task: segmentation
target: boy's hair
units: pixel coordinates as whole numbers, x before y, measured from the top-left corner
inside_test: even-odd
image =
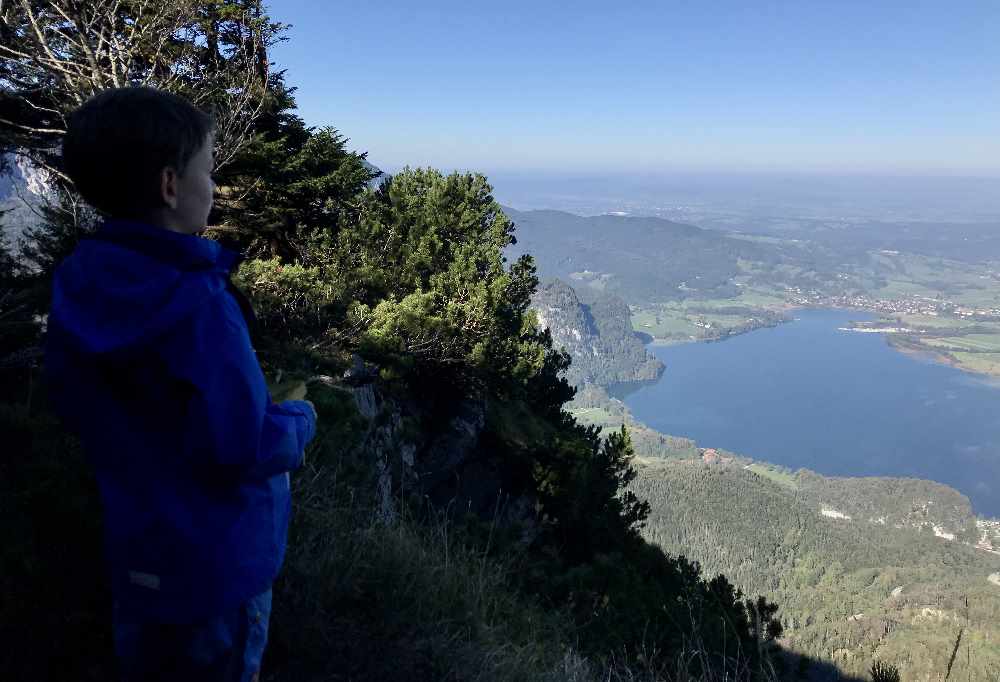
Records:
[[[160,175],[163,168],[169,166],[183,173],[192,157],[202,146],[214,129],[214,119],[178,95],[146,87],[128,87],[105,90],[89,99],[71,115],[62,150],[64,169],[84,199],[99,210],[113,217],[139,218],[164,205],[160,191]]]

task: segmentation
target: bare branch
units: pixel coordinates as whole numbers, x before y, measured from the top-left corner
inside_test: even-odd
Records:
[[[65,10],[56,2],[49,2],[51,7],[77,30],[76,34],[80,36],[80,40],[74,40],[58,29],[54,30],[69,43],[78,46],[83,52],[90,66],[91,74],[91,80],[97,85],[103,87],[104,81],[102,74],[98,66],[97,58],[93,50],[86,40],[87,34],[81,27],[77,18],[69,16]]]
[[[70,111],[102,88],[141,84],[175,92],[215,111],[218,133],[218,166],[229,164],[249,140],[267,102],[268,90],[266,50],[273,40],[273,29],[253,0],[246,2],[252,8],[239,16],[227,15],[209,27],[199,19],[198,6],[193,0],[23,0],[0,1],[0,18],[6,35],[15,36],[0,45],[0,87],[24,104],[18,114],[8,113],[0,123],[21,145],[51,152],[52,136],[64,133],[57,125]],[[209,30],[213,32],[207,48],[206,40]]]
[[[50,65],[55,65],[59,64],[61,60],[54,54],[41,28],[28,0],[22,0],[21,5],[25,11],[38,42],[38,46],[48,54]]]
[[[61,135],[65,134],[65,129],[40,128],[23,125],[0,117],[0,124],[8,125],[31,133],[48,134],[57,134]]]
[[[61,112],[53,108],[40,106],[31,101],[31,99],[26,97],[22,95],[18,95],[18,99],[23,101],[31,108],[37,111],[40,111],[57,115],[57,116],[61,115]]]

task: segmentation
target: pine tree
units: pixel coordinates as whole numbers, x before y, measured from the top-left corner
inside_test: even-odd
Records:
[[[220,191],[212,221],[214,235],[256,258],[278,258],[281,262],[320,267],[329,266],[339,231],[358,220],[362,192],[380,173],[365,161],[366,154],[347,151],[347,140],[333,128],[311,129],[290,110],[295,107],[291,90],[285,87],[281,74],[272,77],[270,110],[260,117],[248,142],[226,167],[216,173]]]

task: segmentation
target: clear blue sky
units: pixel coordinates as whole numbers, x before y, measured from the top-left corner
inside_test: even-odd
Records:
[[[310,125],[335,125],[376,163],[392,169],[406,164],[499,171],[615,172],[638,169],[646,172],[697,169],[1000,175],[1000,1],[792,0],[785,2],[692,0],[688,2],[508,0],[504,2],[391,0],[319,2],[312,0],[283,0],[269,3],[273,19],[292,24],[288,41],[274,48],[271,56],[297,90],[300,113]]]

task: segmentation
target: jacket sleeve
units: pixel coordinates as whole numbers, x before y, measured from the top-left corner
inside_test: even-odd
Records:
[[[199,309],[179,337],[168,340],[168,364],[173,375],[187,385],[189,398],[182,425],[185,453],[196,467],[203,466],[223,474],[237,477],[266,478],[296,469],[301,465],[305,447],[315,434],[315,420],[313,412],[305,402],[292,400],[273,404],[250,340],[246,325],[238,306],[228,293],[221,292]]]

